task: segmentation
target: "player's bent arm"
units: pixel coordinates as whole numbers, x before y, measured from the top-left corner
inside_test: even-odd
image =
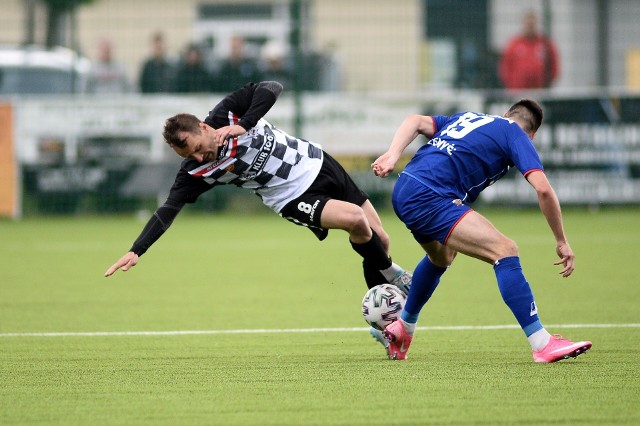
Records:
[[[564,277],[568,277],[574,271],[574,262],[575,256],[567,240],[564,230],[560,203],[554,190],[543,171],[537,170],[526,175],[526,178],[536,191],[538,199],[538,203],[541,211],[545,217],[550,228],[556,240],[556,251],[561,260],[555,264],[562,264],[563,268],[560,274]]]
[[[372,163],[372,169],[377,176],[386,177],[393,171],[397,162],[406,148],[415,140],[418,135],[423,135],[431,139],[435,131],[435,126],[432,118],[428,116],[413,114],[406,118],[396,131],[393,138],[388,151],[381,156]]]
[[[169,227],[184,205],[184,203],[168,200],[156,210],[145,226],[128,253],[127,253],[115,263],[104,273],[107,278],[118,270],[126,271],[137,264],[140,256],[142,256],[153,243],[158,240]]]
[[[532,185],[536,192],[539,206],[548,223],[557,242],[566,242],[566,237],[564,231],[562,220],[562,216],[560,204],[556,194],[543,171],[537,170],[526,175],[528,182]]]
[[[412,114],[407,117],[399,127],[394,135],[388,152],[392,152],[400,155],[404,150],[419,135],[423,135],[430,139],[435,132],[435,127],[434,122],[431,116]]]
[[[275,103],[283,90],[283,86],[279,82],[273,81],[264,81],[255,85],[255,90],[250,98],[250,102],[246,111],[233,111],[241,115],[241,117],[237,124],[247,130],[255,126],[260,119],[266,115],[266,114]]]

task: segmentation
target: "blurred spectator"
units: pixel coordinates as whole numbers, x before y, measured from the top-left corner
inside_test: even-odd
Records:
[[[319,85],[318,89],[324,91],[339,91],[342,87],[342,78],[343,59],[334,43],[329,43],[324,46],[321,52],[310,54],[308,59],[318,68],[317,72],[319,73]]]
[[[559,74],[559,67],[557,50],[553,42],[539,31],[537,15],[531,11],[524,15],[522,33],[511,40],[502,54],[499,72],[504,87],[511,89],[544,88],[549,87]]]
[[[110,41],[106,39],[102,39],[98,44],[97,49],[97,59],[93,61],[87,78],[86,89],[86,93],[125,93],[131,91],[131,86],[128,79],[125,66],[121,63],[116,61],[113,56],[113,47]]]
[[[230,52],[228,58],[223,61],[219,70],[216,87],[216,91],[223,92],[230,92],[245,85],[249,82],[259,82],[263,80],[259,69],[255,60],[246,55],[245,48],[246,48],[244,38],[240,36],[233,36],[230,41]]]
[[[341,90],[342,83],[341,66],[341,59],[333,50],[326,50],[324,51],[311,51],[303,53],[301,58],[300,69],[295,71],[299,73],[303,77],[298,80],[300,90],[311,91],[337,91]]]
[[[262,80],[269,81],[276,81],[281,83],[285,89],[291,89],[292,79],[291,71],[287,61],[286,48],[282,43],[274,41],[270,41],[265,43],[261,50],[262,66],[263,64],[262,75]]]
[[[172,63],[167,59],[165,39],[163,34],[158,32],[152,36],[151,45],[151,56],[145,60],[140,74],[139,83],[139,88],[142,93],[157,93],[170,92],[172,87],[174,67]]]
[[[176,72],[173,89],[174,92],[185,93],[205,93],[213,91],[213,75],[209,70],[205,64],[201,48],[198,45],[192,44],[188,46],[183,58]]]

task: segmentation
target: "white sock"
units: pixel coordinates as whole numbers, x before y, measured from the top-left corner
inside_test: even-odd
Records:
[[[542,329],[537,331],[528,337],[528,340],[531,346],[534,351],[539,351],[543,349],[549,342],[551,337],[550,333],[547,332],[543,327]]]
[[[399,273],[404,271],[404,269],[395,263],[392,263],[391,267],[388,268],[380,271],[387,281],[390,282],[395,278],[398,274]]]
[[[412,336],[414,335],[416,327],[416,323],[409,323],[405,321],[402,319],[399,320],[402,321],[403,324],[407,333]]]

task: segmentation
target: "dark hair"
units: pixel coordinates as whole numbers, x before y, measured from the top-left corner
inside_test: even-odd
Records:
[[[163,132],[164,139],[167,144],[180,148],[184,148],[186,144],[185,140],[178,137],[178,132],[185,132],[199,135],[201,131],[198,125],[202,122],[197,117],[191,114],[182,113],[169,118],[166,120]]]
[[[531,99],[521,99],[510,107],[506,114],[507,117],[518,117],[525,127],[523,130],[527,132],[535,133],[543,122],[543,111],[541,105],[537,102]]]

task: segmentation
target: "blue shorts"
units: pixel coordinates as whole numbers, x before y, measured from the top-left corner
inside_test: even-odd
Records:
[[[442,196],[416,179],[402,172],[395,185],[392,196],[392,203],[395,213],[411,232],[418,243],[427,243],[435,240],[445,245],[451,232],[464,215],[473,210],[454,196]]]

